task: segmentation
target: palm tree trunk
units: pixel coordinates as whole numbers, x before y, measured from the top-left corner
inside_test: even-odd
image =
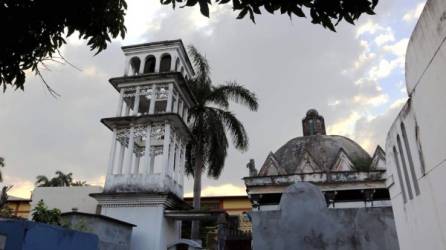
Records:
[[[193,201],[193,206],[195,210],[196,210],[200,209],[201,201],[201,181],[203,165],[202,154],[197,154],[196,158],[196,162],[194,168],[194,181],[193,196],[194,194]],[[200,222],[198,221],[192,221],[191,235],[191,239],[195,240],[199,240],[200,238]]]

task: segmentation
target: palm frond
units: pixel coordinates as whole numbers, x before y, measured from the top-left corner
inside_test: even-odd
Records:
[[[213,90],[212,93],[208,98],[208,101],[212,102],[218,105],[224,104],[222,106],[226,108],[225,102],[228,103],[228,99],[235,102],[246,106],[252,111],[257,111],[258,107],[258,103],[256,95],[252,92],[243,86],[235,82],[229,82],[228,84],[216,86]]]
[[[193,65],[195,66],[196,76],[196,78],[202,81],[210,77],[210,67],[206,58],[198,52],[198,51],[194,46],[190,45],[188,48],[188,52],[191,59],[192,58]]]
[[[214,108],[214,109],[219,115],[222,122],[225,126],[230,135],[231,135],[234,146],[238,149],[244,151],[248,149],[249,143],[248,136],[243,124],[236,118],[234,114],[228,111],[223,110]]]
[[[39,175],[36,177],[36,181],[35,184],[40,187],[47,186],[49,185],[49,181],[48,177],[47,177],[43,175]]]
[[[208,166],[207,171],[208,176],[215,178],[219,177],[224,167],[225,161],[227,154],[227,150],[229,145],[226,134],[225,124],[220,114],[218,109],[210,108],[208,112],[211,118],[211,120],[208,127],[209,131],[209,135],[207,149],[208,147],[207,153],[208,153],[206,162]]]

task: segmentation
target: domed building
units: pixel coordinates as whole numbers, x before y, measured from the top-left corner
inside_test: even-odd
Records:
[[[303,181],[311,182],[319,187],[326,197],[327,205],[333,207],[390,206],[389,195],[385,181],[385,153],[379,145],[372,157],[356,142],[346,137],[338,135],[327,135],[324,118],[316,110],[310,109],[302,120],[303,135],[290,140],[282,146],[275,152],[270,152],[258,173],[255,168],[253,159],[248,165],[250,176],[244,178],[246,188],[253,205],[260,209],[275,206],[279,203],[282,192],[290,185],[296,182]]]

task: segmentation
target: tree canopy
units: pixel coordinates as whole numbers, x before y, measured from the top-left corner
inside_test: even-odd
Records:
[[[262,15],[262,9],[272,14],[279,12],[282,14],[286,14],[290,17],[294,16],[299,17],[306,17],[305,10],[309,12],[312,24],[318,24],[335,32],[335,27],[340,21],[344,20],[352,24],[364,13],[371,15],[375,14],[374,10],[379,0],[216,0],[215,4],[227,4],[232,3],[232,9],[238,13],[237,19],[241,19],[247,16],[255,23],[255,15]],[[201,13],[205,16],[209,17],[209,6],[213,3],[209,0],[185,0],[185,4],[183,0],[160,0],[164,4],[171,4],[174,8],[178,4],[184,4],[184,6],[194,6],[198,4]]]
[[[46,205],[43,200],[40,200],[37,204],[37,205],[33,210],[32,216],[32,220],[37,222],[55,225],[62,225],[61,220],[61,212],[60,210],[56,208],[52,209],[49,209]]]
[[[57,171],[55,172],[56,176],[50,179],[46,176],[44,175],[40,175],[36,177],[36,181],[35,184],[39,187],[49,187],[78,186],[87,186],[88,184],[84,181],[75,181],[73,180],[72,173],[65,174],[61,171]]]
[[[86,40],[89,47],[98,53],[105,49],[110,40],[119,36],[124,38],[126,31],[124,21],[127,5],[126,0],[100,0],[90,1],[86,0],[72,1],[66,1],[4,0],[0,6],[0,26],[4,35],[0,41],[0,87],[6,90],[7,86],[12,86],[16,89],[24,89],[26,76],[25,71],[29,70],[41,77],[44,82],[40,69],[47,68],[46,64],[50,61],[65,62],[64,56],[59,53],[59,48],[66,43],[66,38],[78,31],[79,39]],[[233,10],[238,13],[238,19],[248,16],[254,21],[256,15],[261,15],[263,10],[273,14],[279,12],[290,16],[305,17],[309,11],[312,23],[317,24],[334,31],[336,26],[340,21],[344,20],[352,24],[364,13],[372,15],[379,0],[225,0],[216,0],[214,4],[232,4]],[[161,0],[162,4],[175,6],[190,7],[198,5],[202,14],[209,17],[209,6],[213,3],[209,0]]]
[[[108,42],[120,35],[123,39],[125,34],[124,17],[127,6],[125,0],[100,0],[90,1],[86,0],[72,1],[43,1],[25,0],[21,1],[11,0],[4,0],[0,6],[0,26],[4,35],[1,40],[0,61],[0,83],[5,90],[8,85],[12,85],[17,89],[23,89],[25,81],[25,70],[31,70],[40,76],[39,65],[45,67],[45,63],[52,60],[60,61],[63,57],[58,50],[66,42],[65,38],[77,31],[80,38],[86,40],[91,49],[98,53],[106,48]]]

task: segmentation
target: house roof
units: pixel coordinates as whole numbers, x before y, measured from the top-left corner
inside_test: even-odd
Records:
[[[74,216],[78,215],[82,216],[99,218],[105,220],[113,222],[120,224],[128,225],[129,226],[136,227],[136,225],[129,223],[125,221],[119,220],[114,218],[99,214],[92,214],[90,213],[78,212],[73,211],[71,212],[62,213],[61,216]]]
[[[30,199],[18,197],[10,195],[8,195],[8,199],[6,200],[11,201],[27,202],[31,202],[32,200]]]

